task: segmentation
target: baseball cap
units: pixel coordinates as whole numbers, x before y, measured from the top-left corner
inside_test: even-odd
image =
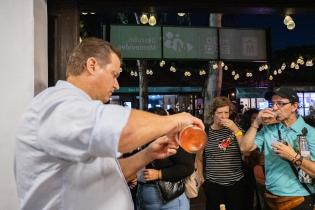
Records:
[[[272,96],[275,95],[277,95],[283,98],[287,98],[292,103],[297,102],[298,104],[299,100],[298,96],[296,92],[296,90],[295,92],[292,88],[286,87],[277,87],[279,88],[275,88],[273,92]]]

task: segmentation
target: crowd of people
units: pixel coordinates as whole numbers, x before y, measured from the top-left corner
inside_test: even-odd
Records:
[[[67,81],[58,81],[56,85],[45,90],[34,98],[22,118],[17,129],[16,138],[15,173],[20,210],[71,210],[102,209],[125,210],[190,210],[189,200],[182,188],[179,194],[171,199],[165,199],[159,186],[159,182],[180,182],[194,172],[195,163],[201,165],[205,180],[203,187],[206,198],[206,210],[217,210],[222,203],[229,210],[246,210],[279,209],[312,210],[314,206],[315,183],[302,183],[298,175],[302,171],[309,176],[315,178],[315,129],[310,118],[304,119],[297,114],[299,102],[296,92],[289,88],[276,88],[272,94],[271,108],[261,110],[249,109],[243,113],[239,123],[233,119],[234,106],[227,97],[220,96],[213,99],[211,105],[210,124],[205,126],[200,119],[187,113],[178,113],[170,114],[162,108],[152,108],[149,112],[108,104],[111,95],[119,87],[118,78],[120,73],[121,59],[120,52],[108,42],[95,38],[86,38],[71,53],[67,66]],[[176,141],[176,136],[184,127],[193,125],[205,130],[208,136],[208,140],[204,148],[195,155],[188,153],[179,147]],[[301,136],[308,141],[309,157],[301,153],[297,141]],[[135,197],[131,196],[130,189],[135,187]]]

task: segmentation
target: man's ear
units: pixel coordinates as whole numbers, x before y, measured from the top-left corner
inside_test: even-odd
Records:
[[[293,105],[294,108],[290,111],[295,112],[296,112],[296,109],[297,111],[299,107],[297,106],[299,106],[298,103],[294,103],[294,107]]]
[[[95,67],[97,63],[97,60],[93,57],[89,57],[86,62],[86,68],[88,73],[93,74],[94,74],[95,70]]]

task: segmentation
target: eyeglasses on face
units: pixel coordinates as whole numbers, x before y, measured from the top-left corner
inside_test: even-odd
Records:
[[[280,108],[286,105],[292,103],[290,102],[276,101],[271,103],[271,107],[277,106],[275,107],[280,107]]]

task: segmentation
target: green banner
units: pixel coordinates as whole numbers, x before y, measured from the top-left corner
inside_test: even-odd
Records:
[[[162,55],[161,54],[161,27],[141,26],[112,25],[111,24],[110,39],[111,43],[118,48],[121,52],[123,58],[133,58],[135,59],[140,58],[157,59],[161,59]]]
[[[185,93],[200,92],[202,91],[202,87],[148,87],[148,92],[151,93],[172,93],[170,92],[177,93]],[[120,87],[119,90],[115,91],[115,93],[139,93],[139,88],[137,87]]]
[[[189,27],[185,28],[179,27],[163,27],[163,57],[171,59],[204,59],[208,60],[213,59],[218,59],[217,33],[217,29],[213,28],[199,28]]]
[[[229,60],[234,60],[257,61],[267,61],[266,38],[266,30],[256,29],[255,30],[241,29],[223,28],[219,30],[220,42],[220,59]]]

